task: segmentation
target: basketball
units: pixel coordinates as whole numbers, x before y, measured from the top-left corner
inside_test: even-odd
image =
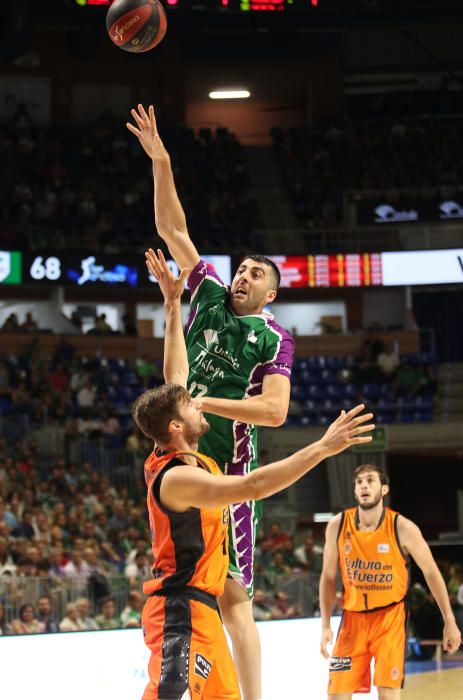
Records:
[[[106,26],[109,35],[114,44],[125,51],[136,53],[142,53],[150,50],[160,43],[166,33],[167,21],[164,9],[158,0],[115,0],[108,11],[106,19]]]

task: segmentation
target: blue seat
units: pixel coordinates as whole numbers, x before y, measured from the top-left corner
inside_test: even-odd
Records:
[[[344,358],[340,357],[326,357],[325,360],[325,367],[332,370],[336,371],[344,367]]]
[[[300,372],[306,369],[308,369],[308,363],[306,359],[304,358],[294,358],[293,367],[297,372]]]
[[[322,369],[319,375],[319,381],[322,383],[327,383],[325,384],[332,383],[335,379],[335,373],[332,369],[328,369],[324,368],[326,369]]]
[[[319,380],[319,374],[316,370],[312,369],[307,369],[302,370],[299,374],[300,381],[302,381],[306,383],[317,383]]]
[[[301,404],[301,408],[303,415],[316,414],[319,409],[319,404],[313,400],[311,399],[305,399]]]
[[[311,385],[307,387],[306,388],[306,398],[310,398],[314,400],[318,400],[323,398],[324,397],[324,393],[319,385]]]
[[[344,385],[341,385],[344,398],[349,398],[356,399],[358,394],[358,392],[357,388],[354,384],[350,383],[348,383]]]
[[[323,357],[310,357],[306,359],[308,364],[307,363],[308,368],[315,369],[315,370],[319,369],[323,369],[325,365],[325,358]]]
[[[376,383],[365,383],[362,389],[362,393],[366,399],[375,401],[380,395],[380,385]]]
[[[332,399],[341,399],[341,398],[343,394],[343,390],[341,385],[333,383],[334,384],[328,384],[324,387],[326,396]]]
[[[305,415],[297,417],[297,423],[298,427],[302,427],[303,428],[307,427],[316,426],[317,424],[317,420],[315,416],[313,415]]]
[[[409,424],[410,423],[414,423],[414,412],[405,410],[399,410],[396,415],[396,422]]]
[[[391,412],[390,413],[382,412],[376,412],[375,415],[374,419],[376,424],[384,425],[391,424],[395,423],[395,414]]]
[[[305,387],[302,385],[293,383],[291,387],[291,393],[290,395],[292,400],[301,401],[305,398],[306,394]]]
[[[422,411],[416,411],[414,414],[414,422],[419,423],[431,423],[432,421],[432,411],[428,411],[424,410]]]

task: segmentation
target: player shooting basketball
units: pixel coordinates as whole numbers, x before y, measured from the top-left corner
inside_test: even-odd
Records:
[[[262,256],[249,256],[242,261],[235,275],[230,290],[201,259],[188,233],[185,215],[177,195],[169,156],[158,134],[153,106],[146,112],[141,104],[131,113],[137,125],[127,124],[127,128],[137,137],[153,164],[155,217],[157,230],[179,267],[191,269],[188,282],[191,294],[191,306],[186,338],[189,366],[188,387],[193,397],[200,398],[212,429],[200,439],[200,450],[213,457],[225,474],[243,476],[257,468],[257,425],[276,427],[284,423],[287,415],[290,393],[290,376],[294,346],[292,337],[274,322],[273,317],[263,311],[265,306],[275,300],[280,279],[279,271],[272,261]],[[260,642],[252,611],[254,572],[254,549],[257,525],[261,516],[261,504],[252,499],[244,502],[238,502],[230,508],[230,573],[220,605],[224,621],[233,643],[233,651],[245,700],[257,700],[261,697]],[[147,255],[149,269],[154,275],[153,254],[151,250]]]
[[[228,506],[233,503],[264,498],[290,485],[322,460],[355,444],[369,442],[371,437],[362,435],[375,427],[368,423],[373,414],[359,415],[365,406],[359,405],[347,414],[343,411],[320,440],[285,459],[243,476],[223,476],[214,460],[196,451],[201,438],[210,432],[210,427],[203,415],[200,399],[192,398],[185,388],[188,375],[188,362],[181,320],[180,302],[186,271],[177,280],[170,272],[161,252],[158,259],[153,252],[151,264],[165,298],[166,322],[164,373],[166,381],[176,382],[147,391],[138,398],[133,407],[133,415],[140,429],[164,451],[160,457],[152,453],[146,462],[145,469],[155,565],[152,579],[144,584],[144,592],[150,596],[143,611],[145,641],[151,651],[149,666],[150,679],[144,694],[144,700],[239,700],[241,696],[237,677],[217,610],[217,597],[223,594],[228,568]]]

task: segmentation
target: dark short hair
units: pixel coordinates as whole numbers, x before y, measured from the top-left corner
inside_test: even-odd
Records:
[[[156,444],[164,445],[169,442],[169,434],[168,429],[170,421],[179,418],[179,405],[181,401],[189,400],[190,396],[187,390],[182,386],[175,384],[166,384],[146,391],[137,398],[132,407],[132,416],[139,429],[148,437],[152,439]]]
[[[248,259],[259,262],[271,268],[273,274],[275,289],[278,290],[281,280],[281,275],[278,266],[269,258],[263,255],[248,255],[243,258]]]
[[[353,484],[355,484],[357,477],[361,474],[365,472],[373,472],[377,473],[381,483],[381,485],[389,485],[389,478],[386,472],[381,468],[375,465],[371,464],[362,464],[357,467],[353,473],[352,478]]]

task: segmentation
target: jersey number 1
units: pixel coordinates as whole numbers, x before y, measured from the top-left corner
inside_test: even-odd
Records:
[[[368,602],[368,595],[364,593],[363,595],[364,601],[364,606],[365,610],[367,610],[369,609]]]

